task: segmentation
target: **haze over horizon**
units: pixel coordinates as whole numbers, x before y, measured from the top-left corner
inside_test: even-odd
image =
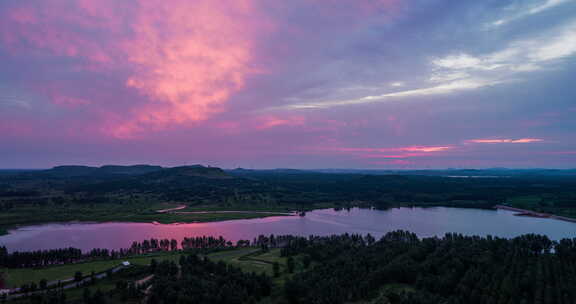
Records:
[[[448,168],[576,168],[576,86],[576,0],[489,0],[485,1],[397,0],[295,0],[287,1],[241,0],[226,2],[206,0],[140,0],[136,1],[92,0],[2,0],[0,10],[0,168],[47,168],[58,165],[151,164],[175,166],[197,163],[226,168],[296,168],[425,169]]]

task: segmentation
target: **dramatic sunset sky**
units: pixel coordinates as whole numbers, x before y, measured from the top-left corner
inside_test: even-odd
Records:
[[[124,0],[0,0],[0,168],[42,168],[65,164],[101,165],[146,163],[172,166],[198,163],[229,168],[438,168],[535,167],[576,168],[576,0]]]

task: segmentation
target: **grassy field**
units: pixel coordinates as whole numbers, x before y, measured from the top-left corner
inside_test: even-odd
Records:
[[[8,211],[0,212],[0,230],[6,230],[18,225],[29,225],[52,222],[85,221],[99,222],[114,221],[132,221],[137,220],[139,215],[153,215],[155,211],[167,205],[163,204],[152,204],[144,206],[133,204],[101,204],[90,206],[75,204],[67,206],[35,206],[28,204],[21,204]]]
[[[170,260],[177,261],[183,253],[157,253],[134,257],[128,257],[124,259],[98,261],[58,266],[36,269],[0,269],[0,272],[5,272],[7,287],[18,287],[24,284],[33,282],[37,283],[43,279],[50,281],[64,280],[73,277],[76,271],[81,271],[84,275],[88,275],[93,271],[96,273],[102,272],[119,265],[123,261],[129,261],[135,265],[148,265],[153,258],[159,260]],[[229,250],[208,254],[208,258],[214,261],[222,261],[238,267],[247,272],[265,273],[271,276],[273,276],[272,263],[278,262],[282,270],[285,268],[286,258],[280,256],[280,249],[273,249],[267,252],[263,253],[259,249],[253,248],[243,248],[239,249]]]
[[[127,276],[120,271],[111,277],[107,277],[99,280],[92,284],[78,288],[69,289],[65,290],[66,297],[67,301],[79,301],[83,298],[85,290],[89,290],[90,294],[95,294],[98,290],[104,293],[114,290],[118,281],[134,281],[143,278],[142,276],[137,277]],[[19,298],[12,301],[8,303],[15,303],[30,304],[30,298]],[[140,301],[136,299],[129,299],[121,303],[140,303]]]
[[[82,299],[85,291],[83,290],[88,289],[92,295],[99,290],[102,292],[106,293],[115,289],[117,281],[136,281],[145,277],[149,275],[148,273],[142,274],[138,276],[133,276],[125,273],[121,271],[117,273],[111,277],[107,277],[103,279],[99,280],[94,284],[89,285],[84,287],[71,289],[66,291],[66,296],[67,300],[76,301]],[[136,299],[130,299],[124,300],[120,303],[140,303],[140,301]],[[166,259],[161,257],[160,260]],[[121,300],[118,299],[116,294],[116,300]],[[132,267],[131,270],[135,270]]]
[[[247,219],[260,218],[274,216],[286,216],[283,214],[276,214],[272,213],[268,214],[258,213],[252,213],[248,212],[244,213],[221,213],[216,212],[212,213],[185,214],[177,213],[170,213],[154,215],[140,215],[132,221],[141,222],[147,222],[156,221],[160,223],[182,223],[205,222],[224,221],[228,220]]]
[[[280,257],[280,249],[272,249],[267,252],[262,252],[260,249],[250,248],[208,254],[208,258],[214,261],[221,261],[235,266],[246,272],[266,273],[268,275],[272,277],[273,275],[273,263],[278,262],[280,269],[280,276],[272,279],[275,285],[272,296],[281,294],[284,283],[292,274],[287,273],[286,266],[287,257]],[[299,257],[295,255],[295,273],[303,270]]]
[[[213,261],[222,261],[229,264],[237,267],[241,269],[246,272],[266,273],[270,275],[272,274],[272,266],[268,264],[255,262],[256,261],[242,259],[244,256],[255,253],[259,251],[259,249],[251,248],[241,249],[220,252],[209,254],[208,258]]]
[[[33,282],[37,283],[44,278],[49,281],[54,281],[67,279],[73,277],[76,271],[81,271],[84,275],[88,275],[93,271],[96,273],[102,272],[119,265],[123,261],[129,261],[133,264],[138,265],[148,265],[153,258],[160,260],[172,260],[177,261],[180,257],[181,253],[158,253],[134,257],[128,257],[124,259],[99,261],[50,267],[38,269],[0,269],[0,272],[5,272],[7,286],[13,288],[18,287],[24,284]]]
[[[506,202],[517,208],[524,209],[528,209],[533,210],[540,207],[539,203],[541,199],[537,196],[524,196],[522,197],[515,197],[511,199],[510,199]]]
[[[275,249],[271,249],[270,251],[263,253],[257,255],[252,257],[248,257],[257,260],[264,261],[270,263],[278,262],[278,263],[282,264],[282,265],[286,263],[286,258],[280,256],[280,249],[276,248]]]
[[[271,296],[260,301],[259,304],[270,304],[285,303],[282,296],[284,291],[283,289],[286,281],[295,274],[289,274],[286,267],[287,257],[280,257],[280,249],[272,249],[266,252],[253,248],[241,249],[223,252],[219,252],[207,255],[212,261],[221,261],[235,266],[247,272],[265,273],[272,277],[274,285]],[[304,271],[300,256],[294,256],[295,264],[295,273]],[[280,275],[274,278],[273,275],[273,262],[278,262],[280,269]]]
[[[219,205],[202,205],[190,206],[186,208],[178,211],[192,211],[190,212],[199,211],[247,211],[270,212],[279,212],[283,213],[293,211],[294,208],[287,206],[270,206],[268,207],[257,205],[242,204],[244,205],[217,206]]]

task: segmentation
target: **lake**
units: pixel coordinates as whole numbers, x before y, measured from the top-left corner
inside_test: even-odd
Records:
[[[239,220],[219,222],[183,224],[121,223],[82,223],[48,224],[22,227],[11,231],[8,235],[0,236],[0,245],[6,246],[9,251],[21,251],[69,247],[74,247],[86,250],[94,248],[103,248],[116,249],[129,247],[132,242],[153,238],[173,238],[179,241],[185,237],[200,236],[222,236],[228,240],[251,239],[260,234],[324,235],[348,233],[371,234],[377,238],[390,231],[401,229],[411,231],[422,237],[441,236],[449,232],[455,232],[467,235],[490,235],[509,238],[528,233],[543,234],[554,240],[576,237],[576,223],[565,222],[551,219],[514,216],[514,212],[503,210],[491,210],[436,207],[432,208],[397,208],[386,210],[375,210],[354,208],[349,211],[335,211],[331,209],[325,209],[308,212],[305,217],[293,216],[270,217],[261,219]]]

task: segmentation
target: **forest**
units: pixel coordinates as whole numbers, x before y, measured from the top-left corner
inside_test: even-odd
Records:
[[[204,304],[245,303],[292,304],[303,303],[358,304],[458,304],[462,303],[483,304],[487,303],[520,304],[572,304],[576,302],[576,238],[553,241],[544,236],[529,234],[510,239],[489,236],[485,237],[447,234],[443,237],[421,238],[408,231],[393,231],[378,239],[368,235],[345,234],[341,235],[304,237],[289,235],[277,236],[271,235],[258,237],[246,246],[245,241],[228,247],[227,242],[211,241],[213,248],[184,248],[178,260],[151,260],[149,264],[125,269],[104,280],[104,285],[87,280],[81,294],[56,287],[24,298],[11,300],[18,303],[84,303],[88,304],[115,303],[199,303]],[[243,264],[248,260],[266,265],[265,271],[256,271]],[[112,284],[106,291],[99,288]],[[97,290],[88,288],[96,283]]]
[[[374,303],[416,303],[420,304],[445,303],[519,303],[523,304],[572,303],[576,302],[576,238],[555,243],[545,237],[536,235],[525,235],[513,239],[487,238],[449,234],[442,238],[419,239],[414,233],[396,230],[377,240],[356,235],[346,235],[323,238],[297,239],[282,250],[286,255],[303,254],[310,258],[315,266],[309,270],[295,275],[285,286],[285,297],[291,303],[350,303],[372,299]]]

